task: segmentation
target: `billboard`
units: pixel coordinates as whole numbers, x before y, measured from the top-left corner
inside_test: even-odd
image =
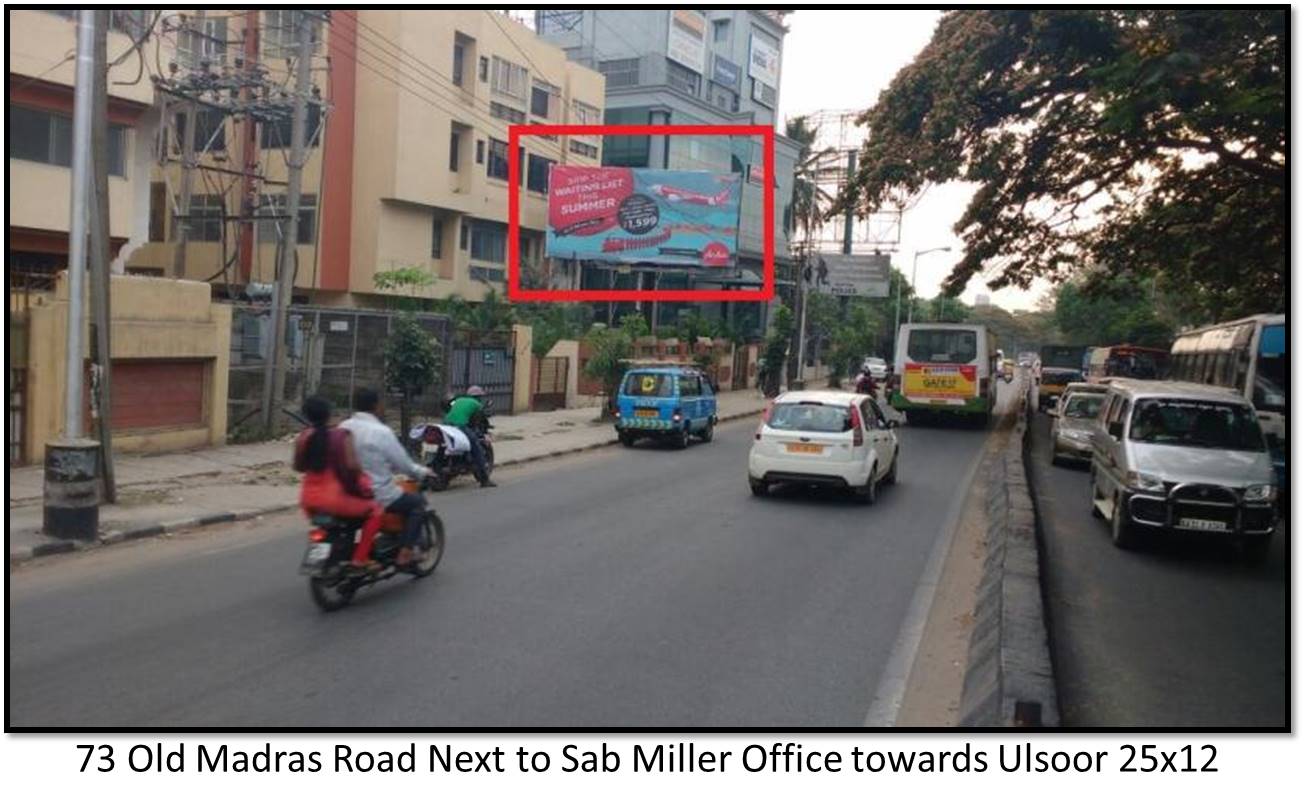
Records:
[[[546,255],[555,258],[684,266],[729,267],[736,263],[741,189],[740,175],[694,171],[553,165],[550,171]]]
[[[705,74],[706,40],[706,19],[700,12],[689,10],[677,9],[670,12],[667,57],[672,60],[701,74]]]
[[[749,66],[748,75],[760,82],[774,88],[779,86],[779,49],[753,34],[750,41]]]
[[[811,262],[808,284],[812,290],[831,295],[880,298],[887,297],[889,290],[890,268],[890,256],[886,254],[850,255],[831,253],[819,253]]]

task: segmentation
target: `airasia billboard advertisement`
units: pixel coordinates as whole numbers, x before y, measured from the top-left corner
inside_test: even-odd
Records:
[[[555,165],[550,170],[548,226],[546,237],[546,255],[555,258],[687,266],[732,267],[736,259],[742,176],[707,172]]]

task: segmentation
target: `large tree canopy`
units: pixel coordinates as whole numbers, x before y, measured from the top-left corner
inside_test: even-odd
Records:
[[[966,242],[966,252],[949,277],[944,292],[957,294],[986,269],[991,287],[1028,286],[1037,276],[1060,281],[1089,262],[1109,266],[1112,274],[1158,275],[1162,285],[1182,292],[1194,319],[1284,307],[1287,178],[1285,121],[1286,11],[1190,10],[955,11],[944,15],[931,41],[860,119],[870,129],[856,176],[837,206],[866,213],[905,199],[930,183],[967,181],[978,187],[956,230]]]

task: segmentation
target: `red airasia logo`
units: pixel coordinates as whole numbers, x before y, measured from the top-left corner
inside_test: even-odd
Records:
[[[727,266],[730,262],[731,255],[727,246],[721,242],[715,241],[708,244],[702,251],[702,262],[704,266]]]

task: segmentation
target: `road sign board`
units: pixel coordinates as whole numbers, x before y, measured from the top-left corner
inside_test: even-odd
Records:
[[[837,296],[849,296],[879,298],[887,297],[889,292],[890,266],[890,254],[848,255],[833,253],[820,253],[812,258],[808,288],[820,292]]]

